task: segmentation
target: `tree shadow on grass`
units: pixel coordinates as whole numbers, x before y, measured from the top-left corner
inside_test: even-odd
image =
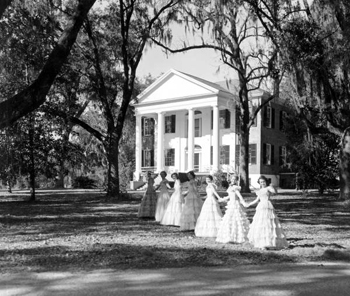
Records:
[[[83,268],[158,268],[162,267],[207,266],[245,264],[259,264],[267,262],[291,262],[298,261],[298,254],[291,254],[287,252],[261,252],[240,247],[226,249],[204,239],[194,238],[193,232],[182,232],[176,227],[161,226],[153,220],[143,220],[136,218],[141,195],[136,195],[129,199],[118,201],[105,198],[104,193],[71,193],[51,192],[40,195],[40,201],[33,203],[7,200],[0,203],[0,236],[4,239],[0,251],[0,269],[18,269],[25,268],[37,270],[59,270]],[[310,242],[310,233],[297,230],[299,225],[306,226],[312,230],[312,234],[316,237],[315,226],[324,231],[331,231],[344,239],[349,232],[350,226],[349,210],[342,208],[334,197],[319,197],[302,198],[286,195],[272,201],[282,223],[297,225],[293,238],[289,238],[291,252],[297,247],[304,249],[323,248],[313,258],[332,260],[330,257],[322,257],[324,249],[335,248],[328,239],[322,247],[318,242]],[[256,209],[252,208],[246,211],[250,220],[253,216]],[[157,246],[157,242],[167,241],[164,247]],[[6,247],[7,241],[9,246],[16,246],[10,250]],[[187,243],[187,239],[195,242]]]
[[[350,209],[343,206],[335,194],[325,195],[323,196],[313,195],[306,197],[286,194],[281,196],[273,197],[272,202],[278,216],[282,222],[293,222],[310,225],[319,225],[340,226],[349,225],[349,231],[350,229]],[[256,209],[250,208],[247,212],[250,219],[254,214]],[[251,201],[248,198],[247,201]]]

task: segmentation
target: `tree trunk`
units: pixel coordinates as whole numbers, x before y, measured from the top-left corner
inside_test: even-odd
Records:
[[[107,152],[108,165],[107,178],[107,197],[112,197],[117,199],[119,194],[120,189],[119,180],[119,173],[118,169],[119,165],[119,157],[118,142],[116,138],[117,137],[113,135],[111,140],[106,150]]]
[[[339,198],[343,200],[350,200],[350,127],[348,127],[344,132],[342,137],[341,144],[339,163],[340,175],[340,194]]]
[[[240,135],[240,144],[241,142],[240,149],[240,185],[242,189],[242,192],[246,193],[250,193],[249,174],[249,132],[242,132]]]
[[[249,100],[248,96],[247,83],[244,77],[239,76],[240,84],[240,89],[239,93],[241,105],[240,103],[241,124],[240,143],[240,185],[242,189],[242,192],[246,193],[250,193],[249,174],[249,140],[250,132],[249,123],[250,119]]]
[[[32,113],[30,116],[29,139],[30,149],[30,166],[29,170],[30,182],[30,193],[31,193],[29,201],[35,201],[35,164],[34,145],[34,119]]]

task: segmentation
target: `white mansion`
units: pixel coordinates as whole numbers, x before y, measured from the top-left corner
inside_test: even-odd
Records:
[[[171,69],[159,78],[138,96],[138,100],[133,103],[136,116],[136,168],[134,176],[134,182],[140,181],[143,172],[151,170],[158,173],[163,170],[167,171],[169,175],[173,172],[186,172],[190,170],[208,174],[219,169],[225,172],[239,172],[239,145],[238,138],[239,128],[236,122],[236,110],[237,90],[234,83],[225,81],[217,83],[208,82],[200,78]],[[284,112],[282,105],[272,101],[258,116],[255,126],[250,129],[249,179],[255,188],[257,184],[256,181],[259,175],[263,174],[273,180],[274,184],[281,186],[289,173],[283,174],[286,152],[284,136],[279,127],[283,124],[281,118]],[[251,93],[251,103],[252,107],[268,96],[267,92],[259,89]]]

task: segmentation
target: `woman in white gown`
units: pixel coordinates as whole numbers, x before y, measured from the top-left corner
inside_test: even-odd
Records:
[[[180,225],[180,219],[182,211],[184,200],[184,198],[181,191],[181,184],[177,173],[173,173],[171,176],[173,179],[175,183],[174,184],[174,191],[170,198],[170,201],[169,201],[162,219],[161,218],[160,224],[165,225],[181,226]]]
[[[273,206],[269,199],[271,195],[277,193],[277,190],[271,185],[267,187],[267,178],[264,176],[259,176],[258,182],[260,185],[260,190],[256,192],[257,198],[246,206],[250,206],[254,204],[259,202],[256,208],[256,211],[252,221],[248,235],[249,241],[254,247],[264,249],[270,248],[279,249],[288,247],[288,243],[279,220],[276,214]]]
[[[183,208],[180,219],[180,230],[184,231],[188,230],[192,230],[195,228],[196,222],[201,210],[202,202],[198,193],[197,187],[197,183],[195,179],[195,175],[193,171],[187,173],[188,180],[189,178],[188,185],[188,190]]]
[[[226,211],[219,228],[217,236],[216,241],[222,243],[243,243],[249,240],[247,237],[249,229],[249,221],[246,215],[245,209],[242,207],[247,205],[246,204],[240,192],[240,186],[238,186],[238,179],[236,175],[231,178],[231,183],[227,190],[228,196],[223,199],[229,201],[226,207]]]
[[[157,200],[155,216],[155,221],[160,222],[163,217],[169,201],[170,200],[170,196],[168,191],[168,187],[170,190],[171,188],[167,179],[166,180],[167,172],[163,171],[159,173],[162,179],[158,187],[160,190]]]
[[[216,186],[213,182],[213,177],[210,175],[206,177],[206,181],[207,185],[206,190],[207,195],[205,201],[203,205],[195,227],[195,235],[199,237],[216,237],[218,229],[222,219],[222,213],[217,199],[221,200],[221,198],[218,194],[216,190]]]

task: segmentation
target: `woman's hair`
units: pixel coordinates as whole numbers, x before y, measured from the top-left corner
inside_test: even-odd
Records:
[[[147,173],[148,176],[151,176],[152,174],[151,170],[150,172],[149,170]]]
[[[167,176],[167,172],[166,171],[162,171],[161,170],[160,175],[165,174],[163,175]]]
[[[176,178],[177,179],[179,179],[179,177],[177,173],[172,173],[171,175],[172,179],[174,175]]]
[[[268,186],[268,180],[265,176],[261,175],[258,179],[257,181],[259,185],[260,184],[260,180],[265,180],[265,181]]]
[[[196,177],[194,172],[192,171],[189,171],[187,174],[193,175],[192,176],[194,179]]]
[[[206,178],[208,178],[212,181],[213,181],[213,177],[211,175],[207,175]]]

